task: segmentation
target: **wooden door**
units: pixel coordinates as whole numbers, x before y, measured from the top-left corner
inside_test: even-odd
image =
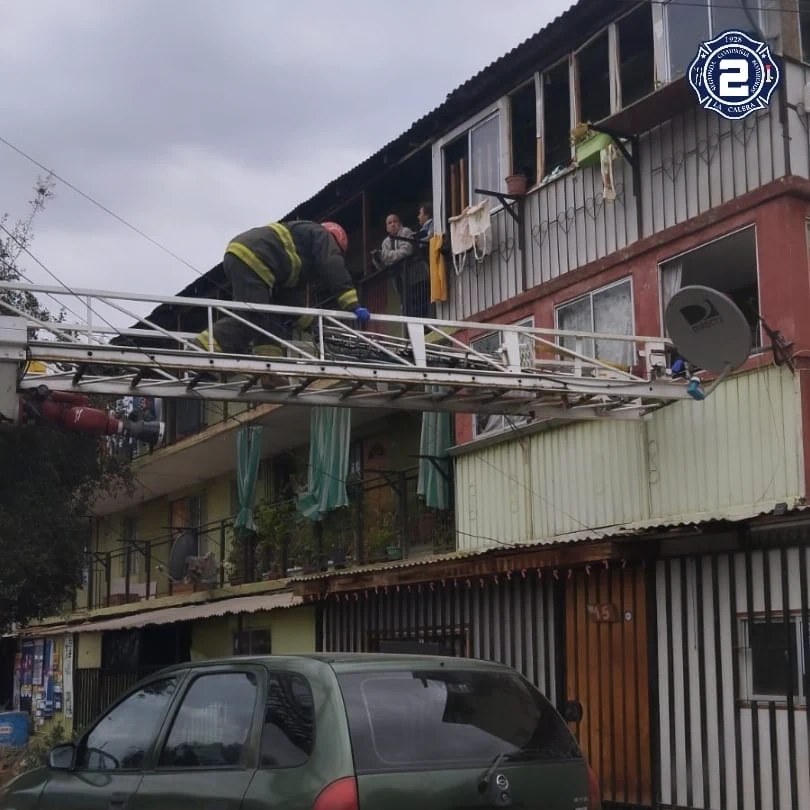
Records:
[[[641,567],[613,563],[607,568],[601,564],[574,573],[566,583],[566,698],[575,711],[581,705],[581,716],[571,721],[571,726],[600,782],[603,800],[642,805],[651,805],[651,777],[652,765],[648,676],[648,649],[645,590],[645,570]]]

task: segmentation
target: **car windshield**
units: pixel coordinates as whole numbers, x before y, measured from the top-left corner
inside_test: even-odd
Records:
[[[345,700],[358,772],[447,767],[480,767],[503,753],[511,759],[550,760],[579,758],[581,754],[575,740],[560,716],[543,696],[523,678],[508,672],[442,669],[345,673],[338,675]]]

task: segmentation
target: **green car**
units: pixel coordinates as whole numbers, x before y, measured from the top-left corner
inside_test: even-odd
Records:
[[[465,810],[515,807],[524,810],[596,810],[600,806],[596,782],[563,718],[527,680],[509,667],[478,660],[430,656],[337,653],[289,656],[239,657],[174,665],[140,682],[99,718],[76,744],[59,745],[50,752],[48,766],[22,774],[0,793],[0,810],[336,810]]]

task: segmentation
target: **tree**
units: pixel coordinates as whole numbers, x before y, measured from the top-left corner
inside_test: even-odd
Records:
[[[33,619],[59,613],[81,584],[90,540],[92,500],[102,493],[130,484],[128,465],[97,438],[64,432],[45,426],[0,429],[0,627],[7,628],[13,621],[23,624]],[[19,281],[22,277],[18,262],[31,243],[35,219],[53,195],[53,181],[48,177],[37,181],[27,215],[10,226],[8,216],[0,217],[0,280]],[[52,314],[31,292],[1,290],[0,300],[42,321],[60,321],[64,313]]]

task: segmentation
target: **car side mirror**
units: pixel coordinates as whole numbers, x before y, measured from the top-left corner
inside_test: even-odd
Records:
[[[76,752],[76,746],[72,743],[64,743],[56,746],[49,751],[47,757],[47,763],[49,768],[55,770],[69,770],[73,768]]]

